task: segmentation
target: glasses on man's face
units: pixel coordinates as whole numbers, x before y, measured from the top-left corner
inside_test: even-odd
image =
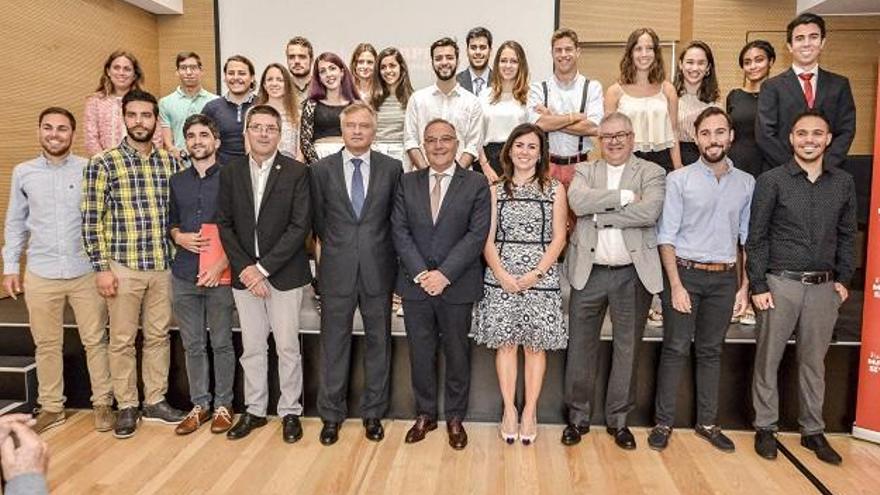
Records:
[[[434,137],[424,139],[424,144],[429,146],[433,146],[439,143],[446,145],[449,145],[455,142],[456,138],[454,137],[456,136],[446,135],[438,138]]]
[[[632,134],[631,132],[619,132],[612,134],[600,134],[599,137],[600,140],[610,142],[612,143],[617,142],[623,142],[628,136]]]
[[[188,65],[181,65],[178,67],[178,71],[181,72],[197,72],[202,69],[201,68],[200,66],[196,65],[190,65],[186,64]]]
[[[272,135],[276,134],[280,131],[279,127],[272,125],[253,124],[248,126],[248,130],[255,134],[264,134]]]

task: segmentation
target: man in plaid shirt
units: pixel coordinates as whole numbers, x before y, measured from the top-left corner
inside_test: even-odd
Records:
[[[134,434],[139,420],[135,341],[142,308],[143,344],[144,419],[176,424],[186,416],[165,401],[170,354],[168,331],[171,318],[170,262],[173,252],[167,233],[170,177],[181,167],[178,161],[165,151],[154,147],[151,141],[156,128],[158,105],[154,95],[134,89],[123,97],[123,113],[127,134],[119,146],[94,156],[84,170],[82,210],[84,247],[95,271],[98,293],[108,301],[110,324],[109,361],[114,393],[120,410],[113,433],[116,438],[128,438]]]

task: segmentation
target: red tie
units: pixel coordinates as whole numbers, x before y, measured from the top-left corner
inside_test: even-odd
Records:
[[[808,108],[812,109],[814,105],[815,98],[813,88],[811,81],[814,75],[813,73],[802,73],[798,76],[803,82],[803,89],[805,98]]]

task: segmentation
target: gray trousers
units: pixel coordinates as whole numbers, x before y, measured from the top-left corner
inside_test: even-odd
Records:
[[[635,381],[638,347],[645,329],[645,322],[651,303],[652,297],[640,280],[634,266],[613,269],[594,265],[586,285],[582,290],[572,289],[569,306],[569,341],[565,368],[564,395],[568,411],[568,422],[574,424],[590,424],[597,372],[601,330],[606,311],[610,309],[613,337],[613,354],[605,401],[606,426],[621,428],[627,426],[627,416],[635,407]]]
[[[671,291],[668,280],[664,280],[665,288],[661,296],[664,326],[663,343],[657,375],[657,389],[655,399],[655,422],[659,425],[674,426],[676,404],[682,369],[689,358],[692,338],[695,346],[696,374],[697,424],[706,426],[716,424],[722,353],[724,340],[730,325],[738,282],[736,272],[711,272],[694,269],[685,269],[680,267],[678,271],[681,281],[691,300],[691,314],[681,313],[673,308],[671,302]]]
[[[210,409],[212,400],[210,389],[210,363],[207,351],[208,332],[210,328],[210,342],[213,356],[215,392],[213,402],[214,408],[222,406],[231,408],[233,400],[233,385],[236,366],[232,335],[232,316],[234,305],[231,287],[221,286],[211,288],[195,286],[195,283],[172,276],[172,288],[173,292],[172,305],[175,317],[178,324],[185,352],[187,374],[191,402],[205,409]]]
[[[281,291],[270,286],[270,295],[265,298],[256,297],[246,290],[233,290],[234,297],[242,330],[243,353],[240,359],[244,372],[244,383],[245,401],[248,413],[258,416],[265,416],[268,403],[268,338],[270,331],[273,335],[278,359],[278,371],[281,394],[277,406],[277,414],[282,417],[289,414],[302,415],[301,399],[302,391],[302,363],[299,339],[299,320],[302,297],[302,288]]]
[[[779,397],[777,379],[779,365],[789,338],[797,329],[796,346],[800,405],[798,421],[802,435],[823,433],[825,425],[822,414],[825,389],[825,371],[824,360],[838,315],[841,300],[835,291],[833,282],[814,285],[809,285],[768,274],[767,279],[775,308],[760,312],[752,389],[753,406],[756,413],[755,428],[776,430],[779,413]]]
[[[323,421],[336,422],[344,421],[347,415],[347,403],[350,367],[353,320],[355,308],[359,308],[364,323],[365,347],[363,367],[364,371],[364,388],[359,414],[364,418],[382,418],[387,410],[390,391],[391,345],[391,293],[370,296],[361,287],[349,296],[334,296],[323,294],[322,301],[320,345],[321,359],[321,384],[318,396],[318,410]],[[324,284],[333,282],[323,279]]]

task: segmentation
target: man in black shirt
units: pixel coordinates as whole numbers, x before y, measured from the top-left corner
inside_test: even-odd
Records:
[[[815,452],[819,459],[837,465],[842,461],[823,435],[824,359],[841,304],[849,297],[846,287],[854,271],[854,238],[856,231],[856,198],[853,178],[848,173],[824,163],[826,149],[832,140],[829,123],[821,113],[809,109],[794,120],[790,137],[794,155],[791,161],[761,175],[757,181],[752,203],[750,230],[746,247],[752,298],[755,308],[761,311],[752,390],[756,433],[755,448],[759,455],[769,459],[776,458],[775,434],[779,411],[777,377],[778,367],[788,340],[796,330],[799,383],[801,445]]]

